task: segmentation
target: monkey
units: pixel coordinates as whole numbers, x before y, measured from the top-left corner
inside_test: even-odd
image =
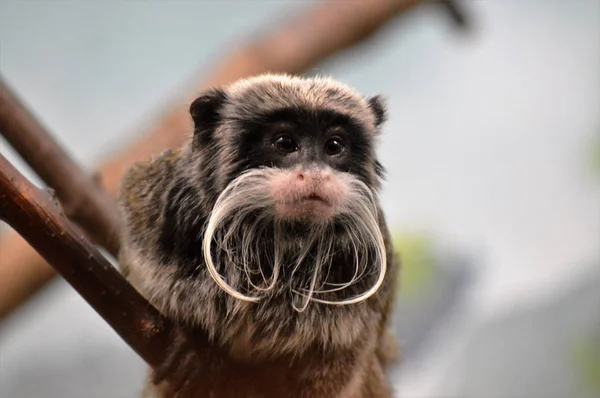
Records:
[[[169,319],[191,331],[165,355],[165,363],[156,369],[147,389],[153,397],[280,398],[389,398],[394,395],[385,371],[399,357],[389,325],[394,303],[399,267],[379,198],[386,171],[376,156],[377,142],[388,113],[381,95],[369,97],[359,94],[355,89],[328,76],[309,76],[267,73],[206,90],[188,106],[194,128],[184,145],[131,165],[122,180],[119,199],[122,247],[119,258],[123,274],[144,297]],[[179,377],[179,382],[165,380],[162,374],[174,371]]]

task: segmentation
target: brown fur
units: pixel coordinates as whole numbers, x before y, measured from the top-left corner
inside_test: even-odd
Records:
[[[218,112],[219,119],[213,127],[213,141],[203,147],[193,140],[180,149],[166,152],[150,160],[134,165],[123,180],[121,199],[123,214],[123,247],[120,257],[124,272],[135,287],[165,315],[192,329],[190,340],[179,336],[173,350],[154,376],[159,386],[149,389],[156,397],[273,398],[391,398],[392,394],[384,369],[395,359],[395,343],[388,330],[395,294],[398,269],[384,218],[379,212],[379,223],[386,245],[388,269],[384,283],[376,293],[365,301],[347,306],[331,306],[314,303],[303,313],[296,312],[277,300],[255,303],[240,301],[224,294],[210,278],[201,276],[202,263],[197,264],[197,273],[182,274],[183,257],[164,253],[156,248],[168,225],[175,224],[174,230],[196,224],[200,234],[202,221],[196,214],[207,215],[214,200],[209,190],[197,187],[193,181],[203,181],[217,192],[224,187],[227,168],[233,164],[233,154],[227,139],[235,127],[232,121],[249,117],[260,107],[264,110],[289,106],[324,108],[347,114],[360,122],[373,140],[383,119],[382,109],[345,86],[329,79],[308,79],[285,76],[264,76],[230,85],[222,94],[228,99]],[[365,166],[371,187],[379,188],[374,161]],[[175,217],[166,211],[176,198],[178,202]],[[172,242],[189,237],[190,233],[179,235],[174,232]],[[161,374],[176,374],[168,383],[161,380]]]

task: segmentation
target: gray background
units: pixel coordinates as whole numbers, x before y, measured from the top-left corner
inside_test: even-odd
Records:
[[[600,277],[600,181],[591,168],[591,145],[600,132],[600,0],[492,0],[466,2],[475,17],[476,31],[470,35],[456,35],[447,20],[431,9],[415,11],[387,27],[372,45],[342,55],[312,70],[333,75],[367,94],[383,93],[389,100],[390,118],[380,145],[381,159],[390,172],[383,200],[392,228],[409,233],[424,233],[434,241],[442,259],[449,253],[461,253],[474,260],[467,270],[470,282],[456,287],[452,307],[436,312],[428,337],[412,360],[392,375],[403,397],[567,397],[588,395],[569,351],[576,341],[600,338]],[[221,56],[256,28],[264,29],[307,3],[288,1],[116,1],[98,2],[1,0],[0,5],[0,72],[81,164],[89,166],[135,137],[130,133],[151,120],[171,94],[176,94],[199,70],[208,73]],[[144,373],[144,365],[68,285],[59,281],[0,326],[0,398],[58,397],[133,397]],[[0,141],[1,153],[29,172],[4,141]],[[451,274],[456,268],[441,260],[439,267]]]

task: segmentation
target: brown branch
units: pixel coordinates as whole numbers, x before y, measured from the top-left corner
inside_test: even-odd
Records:
[[[171,332],[169,324],[121,275],[62,213],[49,196],[32,184],[12,166],[4,156],[0,155],[0,218],[13,227],[45,260],[49,262],[140,356],[153,367],[159,364],[170,344]]]
[[[472,22],[461,1],[457,0],[439,0],[439,3],[457,27],[463,29],[471,28]]]
[[[104,247],[112,254],[116,256],[119,248],[118,235],[117,213],[114,201],[102,189],[97,186],[92,177],[86,174],[53,139],[50,134],[30,113],[16,97],[0,77],[0,131],[7,140],[42,179],[54,189],[67,216],[80,225],[93,239]]]
[[[179,105],[175,107],[171,106],[146,134],[126,149],[99,166],[99,180],[108,193],[114,197],[119,183],[125,171],[132,163],[165,149],[179,146],[191,130],[191,123],[186,104],[205,88],[225,84],[238,79],[266,71],[300,73],[338,52],[368,39],[394,17],[426,0],[388,0],[344,1],[334,0],[317,4],[266,36],[258,39],[243,47],[221,62],[203,84],[192,84],[194,88],[182,98],[175,100]],[[0,250],[3,254],[0,258],[0,319],[47,282],[53,276],[52,269],[17,235],[13,234],[2,238]],[[22,145],[15,145],[21,154],[56,192],[63,203],[68,203],[60,184],[66,184],[64,189],[69,190],[80,179],[66,178],[59,172],[43,172],[48,169],[57,170],[38,151],[40,141],[55,143],[52,139],[37,136],[38,142],[30,136],[17,136],[13,139],[22,141]],[[79,174],[85,186],[87,196],[97,196],[93,201],[101,206],[107,202],[100,191],[89,185],[89,177]],[[112,209],[106,212],[99,210],[94,215],[109,220],[116,214]],[[52,151],[54,163],[69,158],[61,151]],[[24,126],[30,126],[39,133],[45,131],[33,120],[29,120]],[[95,229],[82,222],[81,226],[90,231],[106,231],[105,226]],[[72,203],[83,203],[75,198]],[[103,238],[115,236],[109,233]],[[106,225],[111,225],[113,221],[107,221]],[[58,181],[50,179],[58,176]]]

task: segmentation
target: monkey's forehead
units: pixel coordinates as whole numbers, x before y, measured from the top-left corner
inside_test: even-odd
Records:
[[[348,86],[329,77],[303,77],[279,74],[264,74],[236,82],[225,88],[229,102],[222,110],[222,114],[225,118],[244,119],[255,117],[259,113],[269,113],[285,109],[327,110],[342,114],[355,119],[370,127],[375,126],[375,116],[369,106],[367,99]]]

